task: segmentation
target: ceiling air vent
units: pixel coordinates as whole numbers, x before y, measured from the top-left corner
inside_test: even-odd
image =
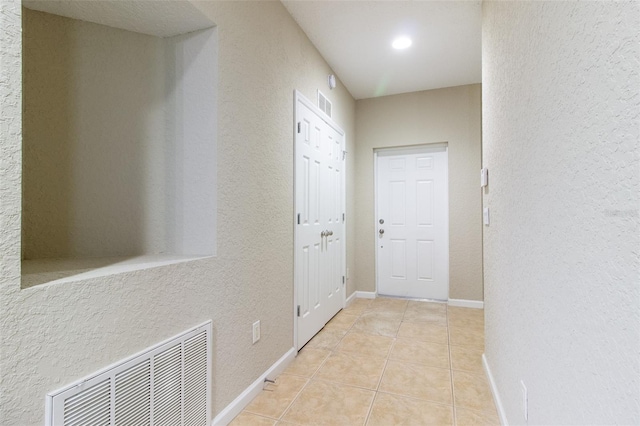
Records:
[[[324,94],[319,90],[318,91],[318,108],[323,112],[329,117],[333,116],[332,115],[332,104]]]
[[[112,426],[116,425],[147,426],[206,426],[210,425],[211,409],[211,321],[204,324],[120,362],[85,379],[68,386],[47,396],[46,426]]]

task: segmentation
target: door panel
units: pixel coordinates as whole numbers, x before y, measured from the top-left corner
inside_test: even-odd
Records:
[[[325,195],[324,204],[326,208],[325,214],[326,220],[328,224],[333,224],[334,222],[335,198],[333,195],[334,187],[335,187],[334,180],[334,173],[332,165],[328,165],[325,169],[325,178],[323,182],[326,186],[324,189],[325,191]]]
[[[334,195],[335,199],[334,204],[334,214],[335,222],[339,224],[341,219],[341,216],[343,208],[341,201],[342,195],[342,175],[340,169],[336,169],[334,177]]]
[[[420,260],[417,264],[417,280],[433,280],[433,241],[419,240],[418,239],[416,247],[417,247],[416,251],[417,257]]]
[[[376,221],[378,294],[385,295],[443,300],[448,300],[448,166],[446,147],[424,147],[407,150],[378,151],[376,161],[377,215]]]
[[[418,181],[416,187],[416,222],[417,226],[433,226],[433,207],[434,203],[433,196],[433,181]]]
[[[391,277],[399,279],[406,279],[406,240],[396,240],[391,240]]]
[[[391,225],[396,226],[404,226],[406,217],[406,190],[405,192],[406,185],[406,181],[389,182],[389,202],[388,209],[390,213]]]

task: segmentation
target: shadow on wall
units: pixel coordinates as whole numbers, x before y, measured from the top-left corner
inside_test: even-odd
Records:
[[[148,223],[161,223],[164,209],[148,209],[162,200],[162,166],[163,116],[162,50],[159,39],[39,12],[23,9],[23,110],[23,259],[119,256],[142,254],[149,246],[159,249],[163,235],[147,235]],[[156,227],[158,234],[162,234],[162,227]]]

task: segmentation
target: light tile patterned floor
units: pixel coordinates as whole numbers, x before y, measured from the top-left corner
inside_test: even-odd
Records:
[[[251,425],[417,425],[499,425],[498,417],[482,367],[481,357],[484,349],[484,323],[482,310],[450,307],[445,304],[385,298],[357,299],[347,308],[338,313],[299,353],[297,357],[273,385],[268,385],[230,425],[234,426]]]

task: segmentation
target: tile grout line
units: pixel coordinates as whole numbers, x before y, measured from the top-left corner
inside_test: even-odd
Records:
[[[266,419],[272,420],[278,423],[283,422],[285,416],[296,402],[300,400],[302,393],[309,387],[312,382],[322,381],[332,384],[372,391],[373,396],[364,419],[363,426],[367,425],[372,417],[373,409],[380,394],[387,394],[414,400],[424,401],[444,407],[448,407],[453,410],[453,425],[457,425],[456,401],[455,394],[452,346],[451,319],[449,309],[445,306],[445,322],[447,338],[450,384],[450,388],[452,399],[451,405],[438,401],[434,401],[413,396],[380,390],[382,381],[387,371],[391,355],[399,338],[399,331],[405,320],[409,304],[405,305],[400,322],[393,336],[387,336],[391,338],[391,343],[384,359],[384,366],[374,389],[320,378],[319,373],[326,365],[330,357],[343,353],[348,355],[352,353],[338,350],[338,348],[348,334],[352,332],[360,333],[367,335],[383,337],[385,335],[371,334],[357,331],[354,327],[364,314],[379,312],[374,307],[374,303],[369,303],[366,308],[358,313],[344,312],[351,317],[357,317],[351,325],[343,329],[344,333],[331,348],[321,347],[308,348],[327,351],[327,355],[309,377],[297,376],[306,379],[305,383],[277,419],[257,413],[247,412]],[[478,410],[469,407],[470,411],[482,414],[486,410]],[[475,371],[460,370],[472,376],[476,376]],[[399,360],[403,363],[422,365],[422,363]],[[410,341],[424,341],[411,336]],[[455,345],[462,349],[467,349],[466,345]],[[426,342],[437,344],[441,342],[427,340]],[[435,366],[426,365],[431,368],[440,368]],[[282,372],[286,375],[298,376],[296,375]],[[383,308],[380,312],[386,312]]]
[[[380,391],[376,393],[396,396],[405,399],[409,399],[417,401],[429,403],[430,404],[448,408],[452,408],[454,406],[451,404],[443,403],[443,402],[416,396],[403,394],[389,391]],[[473,410],[477,412],[479,410]]]
[[[285,420],[284,419],[285,416],[303,392],[312,382],[316,377],[321,369],[326,363],[331,356],[336,350],[338,346],[344,337],[349,331],[353,324],[347,330],[345,334],[332,349],[328,349],[329,353],[309,378],[307,378],[307,381],[304,386],[300,389],[296,395],[288,405],[277,420],[278,423]],[[328,350],[325,348],[309,348],[312,349],[323,349]]]
[[[304,386],[300,389],[296,395],[283,411],[281,415],[277,421],[278,423],[282,421],[284,421],[284,417],[288,412],[293,405],[298,399],[304,390],[311,383],[311,379],[308,379]]]
[[[249,410],[243,409],[235,418],[234,416],[234,420],[243,413],[247,413],[255,416],[278,422],[280,420],[279,419],[262,414],[256,413]]]
[[[285,408],[277,420],[278,423],[283,420],[284,416],[293,404],[298,398],[302,392],[307,386],[310,382],[312,380],[308,379],[307,379],[306,383],[300,389],[296,394],[294,398],[291,401]]]
[[[447,332],[448,348],[449,356],[450,378],[451,382],[451,386],[452,408],[453,412],[452,415],[453,425],[457,426],[456,403],[455,391],[454,387],[453,368],[451,349],[450,329],[449,316],[449,311],[448,306],[446,310]]]
[[[374,392],[374,396],[370,405],[368,413],[365,419],[364,425],[366,426],[371,418],[373,407],[380,393],[380,387],[388,365],[392,351],[397,341],[400,326],[404,320],[404,318],[406,311],[406,305],[401,319],[401,320],[396,331],[395,336],[385,358],[385,363],[381,374]]]
[[[362,422],[362,426],[366,426],[369,420],[375,401],[377,397],[377,388],[379,387],[385,368],[386,370],[387,359],[385,359],[385,364],[383,368],[383,371],[377,384],[375,389],[373,391],[373,396],[363,423]],[[370,302],[366,309],[362,311],[356,320],[352,325],[352,328],[362,316],[362,314],[373,304]]]
[[[374,391],[373,396],[363,423],[363,426],[366,426],[369,421],[370,418],[372,413],[372,410],[378,395],[378,391]]]

